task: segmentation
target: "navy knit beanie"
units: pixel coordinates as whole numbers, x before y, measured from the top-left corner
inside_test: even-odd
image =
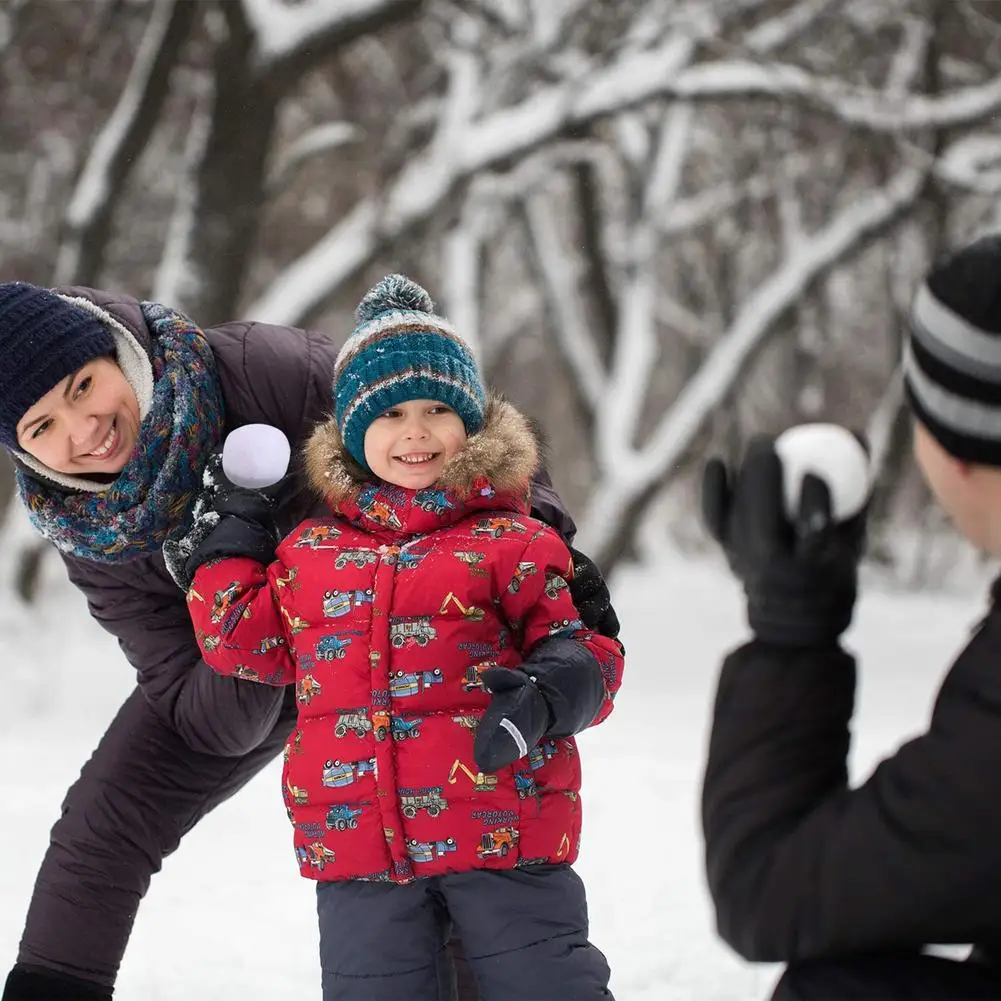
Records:
[[[31,406],[63,380],[95,358],[116,355],[115,342],[110,332],[92,315],[48,290],[30,284],[16,282],[0,284],[0,444],[11,450],[19,450],[16,433],[17,424]]]
[[[445,319],[434,314],[434,305],[428,293],[419,285],[401,274],[384,276],[366,295],[356,309],[356,327],[336,358],[334,382],[335,419],[348,453],[367,470],[363,441],[369,425],[386,410],[413,399],[437,400],[449,406],[460,416],[469,435],[482,429],[486,396],[475,359],[470,348]]]
[[[956,252],[934,267],[917,293],[911,312],[911,331],[904,357],[905,388],[912,411],[948,453],[967,462],[1001,467],[1001,236],[993,235],[978,240]]]

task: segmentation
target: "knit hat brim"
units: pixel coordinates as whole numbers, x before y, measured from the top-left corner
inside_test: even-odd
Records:
[[[945,305],[926,284],[918,291],[911,313],[911,335],[904,351],[903,369],[906,396],[915,415],[949,454],[964,461],[1001,467],[1001,337],[979,328]]]

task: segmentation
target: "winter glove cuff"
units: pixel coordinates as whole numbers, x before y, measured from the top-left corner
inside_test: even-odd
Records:
[[[805,588],[794,594],[784,589],[771,590],[766,588],[746,589],[748,624],[756,638],[774,645],[788,647],[826,646],[835,643],[851,623],[856,597],[856,579],[854,578],[822,592]]]
[[[549,722],[544,736],[568,737],[588,727],[597,715],[607,695],[607,690],[600,666],[591,651],[579,641],[565,638],[553,638],[539,645],[526,660],[523,669],[533,681],[546,702],[549,713]]]

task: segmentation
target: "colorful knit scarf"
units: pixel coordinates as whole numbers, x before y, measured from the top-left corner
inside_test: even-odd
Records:
[[[68,492],[19,469],[17,475],[19,490],[34,526],[63,552],[82,559],[108,563],[124,562],[161,549],[165,538],[188,529],[192,506],[201,488],[202,471],[210,455],[220,447],[224,429],[223,396],[214,358],[204,333],[182,314],[156,303],[143,302],[140,308],[152,335],[151,361],[155,383],[151,407],[142,422],[134,451],[116,480],[101,492]]]

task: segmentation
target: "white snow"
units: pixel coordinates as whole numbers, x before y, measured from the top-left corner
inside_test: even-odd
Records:
[[[859,512],[868,498],[871,485],[868,456],[864,448],[849,430],[841,426],[827,423],[807,423],[789,428],[776,438],[775,449],[782,462],[786,512],[792,519],[798,514],[803,480],[808,473],[821,477],[830,490],[831,513],[835,521],[847,520]]]
[[[754,1001],[767,997],[778,969],[743,964],[716,938],[703,881],[697,813],[699,786],[713,691],[721,655],[745,636],[737,587],[714,563],[671,559],[654,569],[625,571],[613,588],[627,651],[627,674],[615,712],[606,724],[583,736],[585,830],[580,870],[589,888],[593,940],[606,952],[614,971],[612,986],[619,1001]],[[274,997],[319,998],[312,886],[297,875],[275,764],[195,829],[155,879],[137,921],[115,997],[151,1001],[271,1001]],[[52,568],[43,609],[19,620],[0,611],[0,648],[6,676],[4,725],[0,739],[0,924],[0,969],[12,962],[35,872],[62,796],[130,685],[130,673],[115,643],[87,618],[82,598]],[[982,608],[979,598],[924,594],[894,595],[869,589],[848,640],[861,658],[861,686],[853,761],[856,776],[923,727],[938,681]]]
[[[345,29],[355,22],[363,21],[398,6],[400,0],[340,0],[335,5],[326,0],[305,0],[295,5],[289,5],[280,0],[243,0],[244,14],[257,37],[258,59],[263,71],[282,59],[289,58],[309,47],[319,37],[335,31]]]
[[[224,474],[234,485],[254,489],[262,489],[277,483],[287,472],[291,455],[291,447],[287,438],[280,429],[272,425],[255,423],[244,425],[231,431],[226,437],[223,445],[222,464]]]

